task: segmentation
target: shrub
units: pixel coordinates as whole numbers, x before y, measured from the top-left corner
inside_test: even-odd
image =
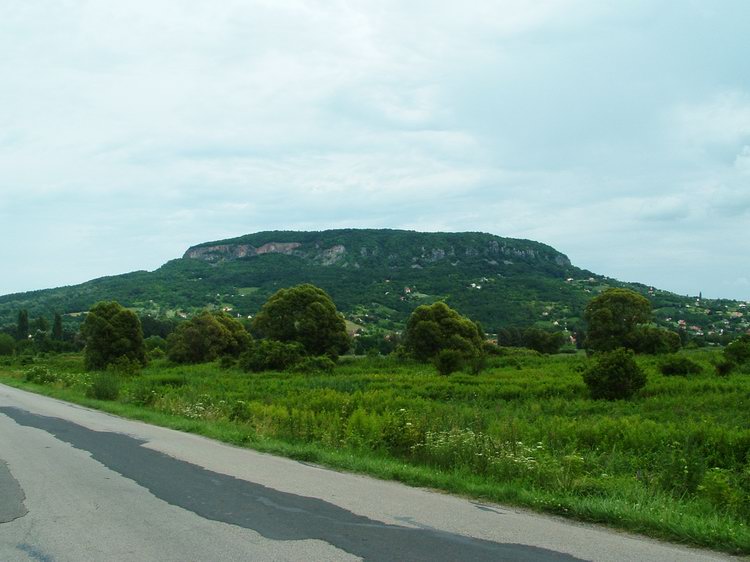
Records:
[[[356,449],[376,449],[381,445],[382,437],[382,418],[376,414],[368,412],[361,408],[357,408],[351,415],[346,423],[344,439],[349,446]]]
[[[21,366],[24,366],[31,365],[35,362],[33,356],[26,354],[25,354],[20,357],[19,362]]]
[[[747,361],[750,361],[750,335],[743,335],[726,346],[724,353],[726,360],[736,364],[741,364]]]
[[[230,369],[236,366],[237,361],[233,356],[223,355],[219,360],[219,368],[225,370]]]
[[[664,358],[659,365],[659,369],[662,374],[668,376],[678,375],[681,376],[686,376],[692,374],[698,374],[702,372],[702,368],[701,365],[687,357],[679,355],[671,355]]]
[[[139,374],[142,367],[140,363],[123,356],[114,360],[107,366],[106,370],[112,373],[127,376],[134,376]]]
[[[661,471],[658,481],[662,488],[678,496],[694,494],[703,480],[705,472],[705,458],[696,442],[688,439],[685,443],[674,442],[669,444],[667,453],[663,457]]]
[[[493,343],[489,341],[485,341],[482,345],[482,350],[486,355],[491,356],[500,356],[505,354],[505,349],[497,344]]]
[[[736,366],[732,361],[724,360],[720,360],[722,361],[717,362],[715,366],[717,375],[720,376],[728,376]]]
[[[471,374],[475,375],[479,374],[487,368],[488,360],[487,354],[481,351],[476,353],[469,358],[467,362]]]
[[[127,397],[127,402],[142,406],[149,406],[155,403],[156,400],[159,396],[153,383],[149,382],[141,382],[133,387]]]
[[[149,351],[148,354],[148,359],[151,360],[164,359],[162,358],[166,357],[166,353],[163,349],[159,348],[153,348],[155,349]]]
[[[294,370],[301,373],[311,374],[316,373],[329,374],[333,373],[335,367],[335,363],[329,356],[318,356],[314,357],[307,357],[303,359],[297,364],[294,366]]]
[[[153,384],[157,386],[177,388],[184,386],[188,383],[188,378],[183,374],[174,374],[170,373],[157,376],[150,379]]]
[[[730,470],[718,468],[713,468],[705,472],[703,479],[697,489],[699,494],[719,509],[726,509],[730,511],[742,511],[743,504],[745,503],[743,491],[734,486],[732,480],[734,478]]]
[[[444,349],[438,352],[434,359],[435,366],[439,374],[446,376],[463,368],[464,362],[464,355],[458,350],[448,348],[450,349]]]
[[[261,340],[254,343],[249,350],[241,355],[239,359],[239,365],[245,371],[249,371],[258,372],[268,370],[285,370],[290,368],[297,364],[302,360],[303,354],[303,348],[301,344],[295,342],[291,343],[285,343],[280,341],[270,340]]]
[[[119,395],[119,379],[117,375],[111,372],[103,372],[95,376],[90,387],[86,390],[86,397],[102,400],[116,400]]]
[[[153,335],[144,339],[144,343],[148,352],[152,352],[157,349],[162,351],[166,351],[166,347],[167,343],[163,337],[157,335]]]
[[[146,347],[146,352],[149,359],[161,359],[167,356],[167,340],[166,340],[160,336],[150,336],[144,340]]]
[[[228,416],[231,421],[240,422],[246,422],[253,418],[246,402],[241,400],[235,401],[230,408]]]
[[[47,367],[41,366],[35,366],[25,371],[25,381],[38,384],[47,384],[55,382],[57,379],[56,375],[51,372]]]
[[[592,398],[612,400],[629,398],[638,390],[645,386],[646,376],[642,369],[636,363],[633,352],[622,347],[611,352],[602,353],[596,357],[594,364],[583,372],[583,380],[589,389]]]

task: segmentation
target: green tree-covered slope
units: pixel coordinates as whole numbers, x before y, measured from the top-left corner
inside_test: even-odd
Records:
[[[19,309],[28,309],[31,318],[62,312],[68,324],[100,300],[115,300],[141,313],[161,317],[183,317],[206,307],[223,309],[242,318],[255,314],[270,295],[280,288],[308,282],[325,289],[351,322],[371,329],[401,329],[410,312],[419,305],[443,300],[466,316],[479,321],[489,333],[504,327],[537,325],[576,328],[588,299],[610,285],[632,287],[652,299],[660,323],[672,326],[684,319],[685,329],[742,331],[745,321],[735,301],[700,301],[636,285],[626,285],[573,266],[565,255],[539,242],[505,238],[483,233],[424,233],[411,231],[346,229],[315,232],[276,231],[255,233],[233,239],[204,243],[188,249],[183,258],[173,260],[153,272],[140,271],[96,280],[74,286],[0,297],[0,326],[15,323]]]

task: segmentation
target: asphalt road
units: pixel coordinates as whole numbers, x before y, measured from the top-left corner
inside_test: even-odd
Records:
[[[558,561],[581,560],[624,561],[700,561],[732,559],[718,554],[676,546],[497,505],[481,504],[455,497],[322,468],[229,446],[201,437],[130,421],[0,385],[0,561],[156,560],[241,560],[496,561]]]

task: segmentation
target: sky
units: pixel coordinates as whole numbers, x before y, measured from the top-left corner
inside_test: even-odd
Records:
[[[158,267],[195,244],[264,230],[360,227],[447,231],[480,231],[543,242],[566,254],[579,267],[622,280],[640,282],[682,294],[750,300],[750,1],[630,0],[621,3],[596,0],[335,1],[297,0],[3,0],[0,4],[0,232],[2,236],[0,294],[75,284],[98,277]]]

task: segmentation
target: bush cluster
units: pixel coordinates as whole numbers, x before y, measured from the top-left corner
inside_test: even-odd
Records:
[[[620,348],[613,351],[600,353],[594,360],[594,364],[584,371],[583,378],[593,399],[602,399],[613,400],[630,398],[646,384],[646,375],[636,362],[632,351]]]
[[[624,339],[625,347],[633,350],[637,353],[649,354],[653,355],[671,353],[677,352],[681,346],[681,341],[679,335],[672,331],[666,329],[649,326],[639,326],[630,332]]]
[[[540,353],[551,354],[558,353],[565,342],[565,335],[560,331],[551,331],[534,327],[524,329],[514,328],[504,328],[499,330],[497,334],[498,345],[508,347],[523,347],[534,350]]]
[[[26,381],[38,384],[49,384],[54,382],[57,380],[57,376],[44,366],[34,366],[24,372],[24,377]]]
[[[239,365],[244,371],[253,372],[259,372],[269,370],[276,370],[281,371],[289,369],[300,363],[304,355],[304,349],[301,344],[295,342],[291,343],[286,343],[268,339],[253,342],[253,343],[247,351],[240,355],[239,360]]]
[[[304,358],[292,368],[293,370],[300,373],[309,374],[329,374],[333,373],[336,363],[328,356],[324,355],[322,356],[309,356]]]
[[[251,344],[251,336],[240,322],[223,313],[204,312],[181,324],[168,336],[166,344],[168,358],[175,363],[199,363],[212,361],[221,356],[238,356]]]
[[[676,375],[681,376],[685,376],[695,374],[700,374],[703,370],[700,364],[699,364],[687,357],[675,354],[667,356],[660,362],[659,367],[660,372],[666,376],[672,376]]]

